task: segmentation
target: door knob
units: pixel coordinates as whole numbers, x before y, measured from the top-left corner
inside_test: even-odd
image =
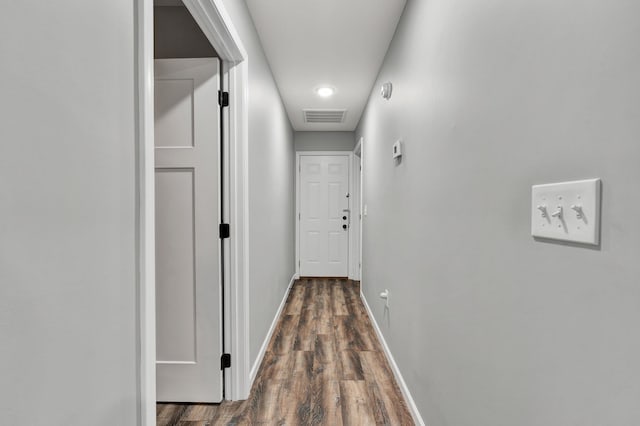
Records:
[[[348,225],[350,224],[350,209],[347,208],[342,210],[344,214],[342,218],[347,221],[347,225],[343,225],[343,229],[345,229],[346,230]]]

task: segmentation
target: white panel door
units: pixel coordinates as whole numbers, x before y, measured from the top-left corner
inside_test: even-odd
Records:
[[[222,373],[220,369],[220,359],[222,351],[222,332],[219,237],[219,175],[220,171],[219,148],[220,141],[218,96],[219,82],[219,64],[217,58],[201,59],[162,59],[155,62],[156,261],[157,400],[181,402],[220,402],[222,398]]]
[[[348,277],[349,221],[349,156],[302,155],[300,159],[299,180],[300,225],[299,232],[300,276],[321,276]]]

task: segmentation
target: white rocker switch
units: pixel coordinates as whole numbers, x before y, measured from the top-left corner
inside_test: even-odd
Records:
[[[584,180],[559,183],[536,185],[532,186],[531,231],[533,237],[596,245],[599,245],[600,226],[601,180],[597,178]]]

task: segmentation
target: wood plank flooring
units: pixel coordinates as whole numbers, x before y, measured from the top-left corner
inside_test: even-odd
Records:
[[[163,426],[266,425],[414,425],[412,419],[360,298],[358,283],[341,279],[314,279],[304,278],[295,282],[291,290],[275,331],[270,342],[248,400],[215,404],[157,404],[157,424]]]

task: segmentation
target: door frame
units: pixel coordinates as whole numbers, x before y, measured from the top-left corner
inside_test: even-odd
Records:
[[[224,258],[225,278],[225,297],[223,301],[225,314],[225,348],[232,354],[233,366],[225,376],[226,397],[232,400],[247,399],[250,388],[249,331],[249,302],[248,179],[248,54],[221,0],[182,0],[220,57],[224,85],[230,93],[230,102],[225,118],[228,125],[222,141],[225,151],[222,166],[225,175],[224,202],[225,206],[224,217],[231,225],[231,237],[221,241],[229,255]],[[136,0],[136,42],[137,46],[136,83],[137,168],[136,172],[137,226],[136,248],[138,269],[137,292],[139,414],[139,425],[150,426],[156,425],[156,396],[155,287],[155,198],[154,175],[154,51],[153,0]]]
[[[348,158],[349,172],[349,208],[352,209],[352,196],[354,193],[354,188],[353,151],[296,151],[295,187],[296,195],[295,234],[295,266],[296,270],[295,274],[296,278],[300,278],[300,204],[301,200],[300,193],[300,174],[301,170],[300,163],[301,156],[343,156]],[[348,278],[352,279],[351,274],[352,267],[351,263],[354,258],[352,255],[352,241],[354,236],[353,227],[349,225],[348,238],[347,263]],[[351,210],[350,214],[354,214]]]
[[[354,257],[357,261],[357,265],[354,266],[353,271],[353,280],[362,281],[362,263],[363,241],[363,221],[364,217],[362,209],[363,209],[363,192],[364,187],[363,176],[363,150],[364,140],[361,136],[353,150],[353,160],[354,176],[358,177],[354,180],[355,192],[357,193],[358,215],[358,230]],[[357,165],[361,166],[356,170]]]

